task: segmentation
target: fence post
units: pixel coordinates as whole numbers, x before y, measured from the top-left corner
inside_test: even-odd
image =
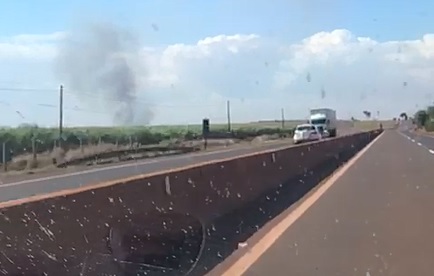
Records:
[[[34,137],[33,136],[31,141],[32,143],[32,154],[33,162],[36,162],[37,158],[36,143],[36,138]]]
[[[6,154],[6,142],[3,142],[2,145],[2,159],[3,167],[5,172],[7,171],[7,167]]]

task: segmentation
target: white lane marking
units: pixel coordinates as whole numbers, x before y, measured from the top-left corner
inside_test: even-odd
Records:
[[[429,153],[434,154],[434,150],[431,149],[422,144],[423,143],[418,142],[417,145],[420,146],[425,149],[428,150]],[[410,138],[408,136],[400,132],[398,132],[400,135],[406,138]],[[414,142],[416,141],[412,140],[410,141]]]
[[[235,148],[208,152],[202,153],[190,154],[186,155],[182,154],[178,156],[168,157],[163,157],[164,159],[149,160],[145,161],[125,164],[92,169],[69,173],[37,178],[15,182],[6,183],[0,185],[0,189],[6,187],[16,186],[38,182],[56,179],[67,178],[72,176],[76,176],[80,175],[89,174],[105,171],[122,168],[130,167],[141,166],[149,164],[160,163],[175,160],[186,159],[194,157],[198,157],[210,155],[223,153],[227,152],[255,148],[253,147],[241,148]],[[277,147],[271,150],[277,150],[286,148],[291,145],[287,145],[285,146]],[[261,147],[257,147],[257,152],[261,152],[268,150]],[[220,158],[215,160],[217,161],[221,159],[227,159],[225,158]],[[241,156],[246,154],[240,154]],[[201,161],[197,163],[203,163]],[[115,178],[110,180],[116,180]]]
[[[403,137],[408,139],[408,140],[412,141],[412,138],[407,135],[403,133],[398,131],[397,133]]]
[[[308,197],[292,212],[284,218],[273,228],[266,234],[247,252],[242,256],[223,273],[222,276],[242,275],[269,249],[286,230],[290,227],[335,183],[336,183],[338,179],[364,155],[367,151],[373,145],[383,136],[384,132],[383,132],[364,148],[359,152],[348,162],[335,173],[313,193]]]
[[[422,134],[418,133],[420,134],[416,134],[416,135],[428,138],[430,138],[434,139],[434,136]]]
[[[412,138],[406,134],[402,132],[400,132],[398,131],[397,133],[411,141],[412,141]]]

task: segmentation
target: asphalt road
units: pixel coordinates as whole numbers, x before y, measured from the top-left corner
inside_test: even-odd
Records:
[[[357,275],[366,276],[389,275],[409,275],[428,276],[433,275],[434,267],[434,214],[434,155],[409,139],[399,131],[387,130],[381,138],[367,150],[349,170],[293,224],[284,233],[244,274],[250,276],[265,275],[288,275],[325,276],[340,275],[344,276]],[[424,140],[429,145],[431,140]]]
[[[422,147],[429,151],[432,154],[434,154],[434,136],[428,135],[429,134],[417,133],[409,131],[409,127],[405,125],[401,127],[400,132],[404,135],[412,142],[417,144],[417,145]]]
[[[0,202],[16,199],[25,198],[30,196],[44,194],[60,190],[76,188],[101,182],[131,177],[137,175],[146,174],[196,164],[209,161],[234,157],[261,151],[286,147],[291,143],[285,145],[281,143],[272,143],[259,146],[242,148],[236,147],[223,150],[204,152],[151,159],[140,162],[128,163],[69,173],[32,179],[16,182],[6,182],[0,183]]]
[[[131,162],[100,167],[93,169],[83,169],[71,172],[66,169],[64,173],[59,170],[54,173],[43,174],[38,176],[24,175],[22,179],[6,178],[0,179],[0,202],[17,199],[25,198],[31,196],[45,194],[61,190],[76,188],[97,183],[129,177],[142,174],[154,173],[160,171],[182,167],[209,161],[234,157],[270,149],[276,149],[289,146],[291,142],[286,145],[282,143],[271,142],[265,144],[247,147],[235,147],[222,150],[164,157],[155,158],[137,162]],[[350,129],[343,128],[338,130],[339,136],[353,134],[360,131],[351,127]]]

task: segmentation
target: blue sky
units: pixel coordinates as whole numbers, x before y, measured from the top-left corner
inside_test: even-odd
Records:
[[[201,1],[197,0],[181,1],[169,0],[161,1],[151,0],[135,1],[127,0],[121,1],[85,0],[67,1],[42,0],[36,1],[3,0],[1,4],[0,13],[0,42],[21,34],[35,34],[39,35],[67,31],[83,22],[92,21],[108,21],[132,30],[138,35],[142,45],[149,47],[164,47],[177,43],[194,45],[202,39],[219,35],[252,34],[267,38],[268,43],[281,43],[278,45],[290,45],[298,43],[303,39],[322,31],[329,32],[338,29],[345,29],[358,37],[368,37],[380,42],[413,40],[420,39],[425,34],[434,32],[434,1],[395,1],[389,0],[379,1],[367,0],[363,1],[349,0],[283,0],[265,1],[229,0]],[[15,62],[0,60],[3,64],[3,70],[0,62],[0,72],[14,72],[0,77],[0,88],[19,87],[27,83],[38,89],[46,86],[35,87],[35,79],[50,83],[54,78],[47,68],[51,66],[49,60],[44,64],[27,60],[20,60]],[[21,103],[22,108],[28,108],[28,98],[24,92],[11,93],[0,90],[0,100],[12,103]],[[29,116],[36,122],[44,124],[53,124],[52,115],[53,111],[37,107],[37,115]],[[237,94],[239,90],[232,92],[220,92],[224,97],[233,96],[245,100],[268,90],[264,88],[256,94]],[[155,104],[162,104],[164,90],[159,94],[148,95],[147,99]],[[44,103],[55,105],[54,97],[41,93],[40,100]],[[110,120],[101,115],[94,123],[108,124]],[[16,124],[24,120],[16,118],[4,121],[4,124]],[[222,83],[222,79],[208,80],[213,86]],[[155,123],[166,122],[168,117],[161,116]],[[229,90],[216,87],[209,94],[215,96],[217,90]],[[75,123],[81,124],[87,121],[82,118]],[[264,116],[273,117],[274,114],[264,112]],[[233,79],[226,81],[236,87]],[[159,30],[153,29],[153,23]],[[275,70],[280,70],[276,64]],[[267,83],[268,79],[260,82]],[[387,116],[393,113],[386,112]]]
[[[116,21],[140,30],[144,36],[156,43],[192,42],[207,36],[235,33],[257,33],[265,35],[271,34],[281,39],[296,40],[318,31],[345,28],[361,36],[378,36],[380,40],[396,40],[416,38],[431,31],[433,21],[434,1],[400,1],[386,0],[380,1],[368,0],[364,1],[350,0],[294,0],[257,1],[243,0],[233,1],[229,0],[209,1],[194,0],[184,1],[171,0],[163,1],[150,0],[138,1],[127,0],[121,1],[106,1],[102,0],[88,1],[83,0],[69,1],[41,0],[37,1],[26,0],[3,0],[0,12],[0,32],[2,36],[7,36],[25,33],[48,33],[66,29],[81,19],[97,18]],[[158,25],[161,31],[156,36],[151,27],[153,23]]]

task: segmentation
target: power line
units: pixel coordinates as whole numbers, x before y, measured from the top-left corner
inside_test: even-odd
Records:
[[[173,107],[197,107],[209,107],[218,106],[224,103],[223,101],[219,104],[213,104],[205,105],[200,103],[190,104],[164,104],[152,102],[148,100],[146,100],[140,97],[134,97],[134,102],[139,102],[148,105],[162,107],[160,106]],[[84,93],[76,94],[68,92],[64,93],[78,98],[83,95],[86,97],[105,100],[107,101],[111,101],[117,103],[122,103],[126,101],[112,97],[110,97],[99,95],[88,93]]]
[[[66,107],[62,108],[66,111],[79,112],[85,113],[100,114],[108,115],[113,114],[113,112],[105,111],[107,112],[102,111],[98,111],[89,109],[81,108],[76,106],[74,107]],[[59,107],[58,105],[46,104],[37,104],[38,106],[43,107],[54,109],[60,108]],[[169,107],[172,108],[174,107]],[[223,114],[223,111],[222,112]]]
[[[205,107],[220,107],[224,104],[223,103],[217,104],[211,104],[207,105],[199,104],[162,104],[152,103],[154,104],[149,104],[146,106],[150,106],[156,108],[162,107],[167,108],[175,108],[173,109],[180,108],[186,108]],[[51,108],[59,108],[59,106],[54,104],[40,103],[36,104],[39,106]],[[75,105],[72,109],[79,111],[82,110],[86,110],[76,106]],[[117,101],[117,103],[124,103],[121,101]]]
[[[153,106],[162,107],[162,106],[175,108],[180,107],[214,107],[222,105],[224,102],[217,104],[211,104],[207,105],[199,103],[191,104],[164,104],[152,102],[144,99],[140,97],[134,97],[134,102],[138,102],[149,106]],[[67,92],[64,88],[63,94],[75,97],[80,102],[80,97],[84,96],[84,97],[108,101],[115,103],[122,103],[126,101],[112,97],[109,97],[105,95],[88,93],[83,93],[81,92],[76,94],[71,92]],[[59,90],[45,89],[21,88],[10,88],[0,87],[0,91],[28,92],[52,92],[57,94]]]
[[[72,107],[74,108],[68,107],[64,107],[63,109],[65,110],[77,112],[93,113],[102,114],[110,114],[110,112],[102,112],[93,110],[78,108],[80,107]],[[59,108],[61,107],[57,105],[47,104],[37,104],[38,106],[50,108]]]
[[[49,92],[47,91],[53,92],[57,92],[57,90],[51,89],[43,89],[25,88],[10,88],[0,87],[0,91],[7,91],[24,92]]]

